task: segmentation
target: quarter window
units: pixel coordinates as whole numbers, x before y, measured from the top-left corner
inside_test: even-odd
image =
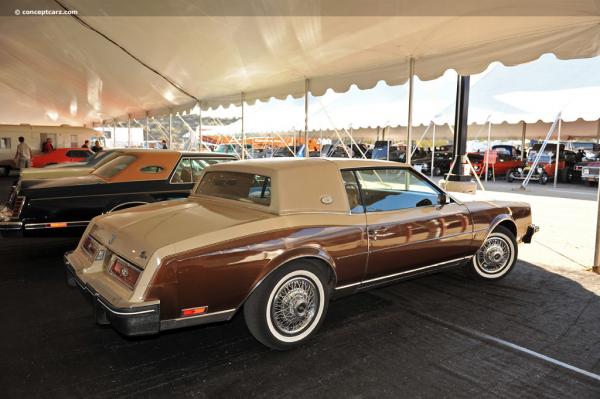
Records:
[[[263,205],[270,205],[271,199],[271,181],[270,177],[246,173],[234,172],[220,172],[218,171],[205,173],[197,188],[196,193],[197,194],[230,199]]]
[[[347,195],[350,209],[351,213],[364,213],[364,208],[360,196],[359,186],[355,175],[353,171],[342,171],[342,177]]]
[[[430,183],[410,170],[401,168],[392,168],[390,169],[365,169],[357,170],[356,173],[360,187],[363,201],[365,208],[368,212],[374,212],[407,209],[425,206],[439,205],[438,197],[439,191]]]
[[[171,183],[178,183],[182,184],[189,183],[195,183],[199,180],[204,169],[209,166],[215,164],[227,161],[230,159],[209,159],[187,158],[183,158],[178,165],[171,179]]]

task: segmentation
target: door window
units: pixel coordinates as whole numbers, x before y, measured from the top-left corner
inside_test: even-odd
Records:
[[[389,169],[366,169],[356,170],[356,174],[361,191],[363,203],[367,212],[375,212],[407,209],[426,206],[439,205],[439,192],[432,184],[409,169],[397,168],[391,168]]]

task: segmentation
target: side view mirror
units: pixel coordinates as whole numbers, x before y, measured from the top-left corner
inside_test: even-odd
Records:
[[[438,195],[438,203],[439,205],[443,205],[447,204],[448,200],[448,199],[445,193],[441,193],[439,194]]]

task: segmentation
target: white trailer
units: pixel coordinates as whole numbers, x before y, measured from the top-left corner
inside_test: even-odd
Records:
[[[14,161],[17,146],[19,143],[18,139],[20,136],[24,137],[25,141],[31,148],[34,154],[41,152],[42,144],[47,138],[51,138],[55,148],[63,148],[80,147],[84,144],[85,140],[89,140],[92,145],[95,140],[99,140],[104,146],[105,140],[102,133],[90,128],[67,126],[38,126],[26,124],[19,125],[0,125],[0,175],[7,175],[12,169],[16,169]]]

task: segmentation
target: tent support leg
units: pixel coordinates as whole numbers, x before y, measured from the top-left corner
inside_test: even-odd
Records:
[[[194,149],[202,152],[204,147],[203,146],[202,124],[202,112],[200,107],[200,103],[198,103],[198,117],[197,128],[198,130],[197,135],[199,142],[199,146],[198,146]]]
[[[525,160],[524,159],[525,149],[526,141],[526,137],[527,123],[525,122],[523,122],[522,131],[522,136],[521,155],[521,161]]]
[[[414,80],[415,68],[415,59],[411,57],[409,67],[409,82],[408,105],[407,133],[407,138],[406,153],[405,158],[406,164],[410,165],[412,156],[412,125],[413,103]]]
[[[144,143],[144,148],[147,148],[148,146],[149,134],[149,112],[146,112],[145,128]]]
[[[128,115],[128,121],[127,125],[128,133],[128,147],[131,147],[131,115]]]
[[[469,96],[470,76],[463,76],[459,75],[457,82],[456,104],[455,113],[454,136],[454,166],[448,177],[448,181],[457,181],[466,182],[471,180],[471,177],[465,173],[463,165],[466,163],[463,158],[466,157],[467,131]]]
[[[309,79],[305,79],[304,108],[305,119],[304,122],[304,156],[307,160],[310,155],[309,145],[308,130],[308,106],[309,97],[308,99],[309,91]]]
[[[597,207],[597,222],[596,229],[595,246],[594,261],[592,270],[600,275],[600,184],[598,184]]]
[[[241,159],[246,159],[246,154],[245,147],[246,139],[244,121],[245,123],[245,114],[244,116],[245,107],[244,102],[245,104],[245,95],[243,91],[241,94],[241,133],[242,137],[241,144]]]
[[[554,188],[558,187],[557,186],[558,172],[558,168],[560,160],[560,144],[561,134],[562,122],[562,118],[559,119],[558,130],[557,138],[556,151],[555,165],[554,178]]]
[[[432,137],[431,154],[431,158],[430,173],[432,180],[434,176],[434,171],[435,151],[435,140],[436,126],[434,122],[433,126]]]
[[[169,117],[168,136],[168,148],[172,150],[172,112],[170,109],[169,113]]]

